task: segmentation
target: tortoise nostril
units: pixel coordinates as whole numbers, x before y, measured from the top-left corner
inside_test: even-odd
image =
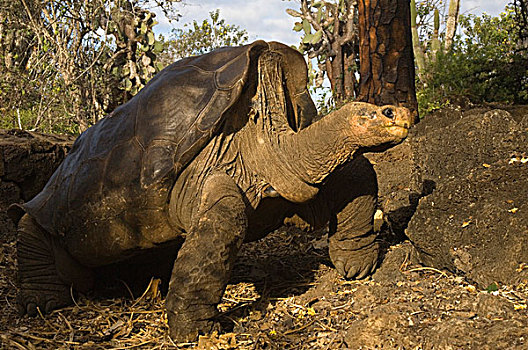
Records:
[[[394,118],[394,114],[392,109],[390,108],[385,108],[382,112],[383,115],[388,118],[392,119]]]

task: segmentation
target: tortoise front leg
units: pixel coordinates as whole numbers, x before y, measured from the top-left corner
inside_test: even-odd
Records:
[[[337,176],[328,183],[329,187],[325,193],[327,201],[333,203],[333,218],[330,223],[329,255],[338,272],[345,277],[360,279],[373,272],[378,263],[379,249],[379,244],[376,240],[378,234],[373,231],[373,217],[376,209],[378,188],[376,174],[370,162],[362,155],[343,168]],[[331,201],[328,196],[333,197]]]
[[[377,265],[379,253],[379,243],[376,241],[377,235],[373,230],[373,215],[375,208],[375,197],[366,195],[355,198],[342,209],[337,215],[337,219],[335,225],[335,230],[329,241],[329,254],[331,259],[339,274],[347,278],[361,279],[372,273]]]
[[[364,156],[360,156],[330,175],[314,200],[304,205],[295,206],[293,210],[294,215],[286,219],[286,223],[292,223],[302,228],[307,226],[317,230],[328,224],[329,228],[329,255],[339,274],[346,278],[363,278],[373,271],[377,265],[379,252],[379,245],[376,240],[377,235],[373,230],[373,217],[376,209],[377,197],[377,180],[375,172],[369,161]]]
[[[246,232],[247,222],[244,203],[240,191],[232,179],[224,173],[215,173],[207,178],[202,191],[200,205],[197,213],[192,220],[192,226],[174,264],[166,301],[166,305],[171,337],[177,342],[194,341],[200,333],[206,333],[211,331],[213,324],[213,319],[218,313],[216,306],[220,302],[228,281],[231,269]]]

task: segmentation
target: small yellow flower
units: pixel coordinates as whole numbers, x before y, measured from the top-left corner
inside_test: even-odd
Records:
[[[464,288],[469,292],[473,293],[476,292],[476,287],[472,285],[469,285]]]

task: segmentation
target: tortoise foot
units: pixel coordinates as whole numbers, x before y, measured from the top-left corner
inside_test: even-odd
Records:
[[[195,315],[188,315],[176,314],[169,311],[168,314],[169,327],[170,331],[170,336],[174,342],[179,343],[193,342],[198,339],[199,335],[207,335],[211,333],[215,330],[220,330],[220,326],[218,322],[216,322],[211,319],[197,320]]]
[[[30,316],[35,316],[39,313],[48,313],[55,309],[72,304],[72,290],[86,291],[93,284],[93,278],[90,270],[84,267],[71,257],[61,245],[58,239],[48,233],[27,215],[23,216],[19,223],[17,247],[19,290],[17,297],[18,310],[21,315],[26,314]]]
[[[17,296],[17,304],[19,315],[27,314],[28,316],[33,317],[39,314],[46,314],[56,309],[72,304],[72,300],[69,288],[65,285],[40,284],[38,290],[30,288],[26,282],[21,287]]]
[[[334,242],[330,242],[329,252],[331,259],[339,274],[348,279],[362,279],[373,273],[378,263],[379,251],[379,244],[375,240],[374,242],[370,241],[367,245],[361,246],[361,237],[353,239]]]

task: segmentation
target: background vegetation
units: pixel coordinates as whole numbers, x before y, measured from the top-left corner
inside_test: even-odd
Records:
[[[526,38],[521,35],[525,27],[519,25],[520,12],[516,12],[514,5],[508,5],[502,13],[496,17],[485,14],[478,16],[471,14],[457,16],[459,28],[450,45],[445,45],[445,33],[440,28],[442,17],[438,10],[442,5],[441,1],[428,0],[416,3],[417,27],[421,31],[412,33],[418,36],[419,46],[414,48],[418,64],[421,51],[424,67],[418,69],[417,80],[417,94],[421,116],[450,103],[505,103],[528,104],[528,47]]]
[[[17,128],[59,133],[79,133],[136,94],[155,73],[178,58],[204,53],[221,46],[245,44],[249,38],[245,29],[225,23],[217,10],[201,23],[195,21],[173,31],[165,37],[153,34],[156,23],[153,7],[159,8],[173,20],[177,20],[179,0],[89,0],[46,1],[30,0],[10,1],[2,0],[0,8],[0,128]],[[416,84],[421,115],[461,99],[473,102],[528,103],[528,47],[525,0],[513,0],[498,17],[471,14],[456,16],[459,29],[448,46],[446,31],[449,14],[445,0],[421,0],[414,3],[415,35],[415,54],[422,52],[423,66],[418,68]],[[323,112],[333,108],[333,100],[354,99],[358,92],[358,44],[357,9],[354,0],[307,1],[303,0],[297,10],[290,10],[289,14],[299,19],[293,29],[300,34],[299,50],[310,58],[312,88]],[[340,51],[347,57],[344,75],[328,74],[337,69],[329,58],[334,56]],[[323,88],[324,77],[332,77],[330,87]]]
[[[165,44],[165,49],[162,57],[164,65],[167,65],[178,59],[194,55],[198,55],[206,53],[220,47],[229,46],[237,46],[247,43],[248,39],[248,34],[246,30],[242,29],[238,26],[228,24],[225,20],[221,18],[219,10],[209,12],[209,18],[204,20],[200,24],[196,20],[191,23],[184,24],[183,29],[178,28],[173,30]]]

